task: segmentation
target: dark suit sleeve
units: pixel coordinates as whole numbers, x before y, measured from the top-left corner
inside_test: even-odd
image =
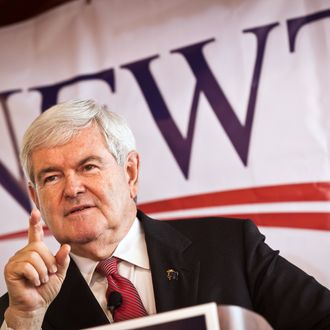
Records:
[[[244,226],[244,232],[247,274],[255,311],[263,315],[272,325],[276,329],[330,329],[330,292],[313,278],[280,256],[277,251],[272,250],[264,242],[264,236],[260,234],[256,226],[251,221],[245,221]]]
[[[3,295],[0,299],[0,328],[4,320],[4,314],[9,304],[9,301],[8,294]]]

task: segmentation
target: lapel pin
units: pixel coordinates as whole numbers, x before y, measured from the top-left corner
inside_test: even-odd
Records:
[[[178,280],[179,274],[178,272],[173,269],[168,269],[167,271],[166,269],[167,278],[169,281],[174,280]]]

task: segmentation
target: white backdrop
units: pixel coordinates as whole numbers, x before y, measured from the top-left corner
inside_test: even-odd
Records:
[[[0,223],[0,269],[14,252],[25,244],[28,213],[15,148],[27,126],[47,104],[75,97],[90,97],[107,104],[113,109],[126,117],[136,136],[142,159],[139,200],[141,209],[161,219],[223,214],[253,218],[271,246],[330,288],[330,213],[330,146],[330,93],[330,3],[325,0],[282,0],[190,1],[186,0],[132,1],[95,0],[88,3],[82,0],[69,3],[25,22],[0,29],[0,101],[0,157],[0,207],[2,211]],[[0,277],[0,295],[6,291],[4,280]],[[56,244],[51,237],[47,237],[48,245],[55,250]]]

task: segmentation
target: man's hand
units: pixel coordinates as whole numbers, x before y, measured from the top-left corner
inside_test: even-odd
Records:
[[[9,298],[9,306],[5,314],[5,319],[8,327],[15,329],[40,329],[44,316],[49,305],[54,299],[59,292],[66,275],[70,260],[69,254],[70,250],[70,246],[66,244],[62,245],[54,257],[43,241],[43,231],[40,212],[35,209],[31,213],[28,234],[28,245],[16,253],[9,261],[5,267],[5,278],[8,290]]]

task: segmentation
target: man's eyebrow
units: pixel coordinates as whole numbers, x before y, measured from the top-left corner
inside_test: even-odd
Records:
[[[46,174],[48,173],[55,172],[59,171],[59,169],[55,167],[50,167],[52,166],[44,168],[37,173],[37,181],[41,181],[42,177]]]
[[[89,156],[85,158],[78,162],[78,166],[80,166],[92,161],[97,161],[99,163],[103,164],[104,162],[102,158],[98,156]]]

